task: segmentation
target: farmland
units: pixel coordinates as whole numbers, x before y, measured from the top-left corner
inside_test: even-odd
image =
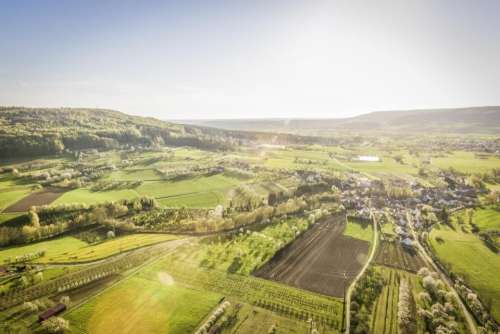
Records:
[[[221,297],[219,294],[190,289],[180,286],[169,278],[168,274],[160,275],[149,279],[139,276],[133,276],[92,299],[83,305],[74,309],[66,315],[72,325],[72,330],[78,333],[179,333],[192,332],[200,320],[217,304]],[[120,326],[115,325],[120,322]]]
[[[4,262],[8,258],[12,259],[17,255],[27,254],[42,250],[45,250],[45,255],[36,261],[42,263],[86,262],[101,259],[114,254],[157,243],[176,239],[176,237],[171,235],[155,234],[137,234],[120,237],[97,244],[91,245],[73,237],[65,237],[48,241],[33,244],[26,246],[16,247],[0,250],[0,262]]]
[[[407,248],[403,247],[400,243],[396,242],[382,241],[380,246],[377,250],[375,261],[378,264],[405,270],[415,273],[422,267],[424,266],[424,262],[413,248]]]
[[[477,322],[493,330],[496,325],[487,318],[489,304],[498,316],[497,255],[493,250],[498,239],[498,211],[495,191],[499,183],[495,153],[473,153],[480,149],[494,151],[496,141],[479,138],[463,142],[456,138],[384,137],[359,135],[321,138],[283,134],[247,133],[198,128],[102,111],[51,111],[46,115],[24,108],[25,118],[14,117],[3,124],[48,117],[50,121],[42,123],[60,136],[49,139],[52,144],[39,146],[40,150],[56,150],[50,157],[12,160],[0,167],[0,243],[6,247],[0,248],[0,320],[0,332],[43,333],[46,325],[35,323],[37,316],[62,300],[68,309],[50,321],[70,320],[65,333],[256,333],[339,334],[348,325],[352,333],[403,333],[399,315],[404,307],[410,316],[408,333],[438,333],[438,325],[457,329],[454,334],[465,334],[465,314],[485,315]],[[484,305],[463,308],[451,299],[454,286],[467,304],[469,295],[477,293]],[[452,274],[446,281],[436,272],[431,272],[433,256],[465,281],[467,287]],[[431,250],[417,247],[427,237]],[[91,115],[93,127],[84,129],[85,119]],[[381,239],[374,242],[374,225],[380,230]],[[470,172],[474,165],[483,163],[479,173]],[[37,145],[26,133],[26,145]],[[15,152],[2,147],[0,151],[11,156]],[[363,161],[359,156],[373,156],[378,159]],[[50,126],[64,119],[57,130]],[[477,145],[463,152],[464,145]],[[449,165],[456,159],[457,169]]]
[[[429,242],[432,249],[442,263],[450,270],[456,274],[464,278],[468,284],[478,291],[480,297],[492,305],[492,312],[496,319],[500,319],[500,288],[497,283],[497,273],[500,272],[500,256],[487,247],[479,237],[468,230],[463,231],[460,227],[454,224],[454,229],[442,224],[434,227],[429,236]]]
[[[369,243],[361,239],[354,238],[353,236],[365,236],[365,233],[357,233],[363,229],[356,224],[351,222],[347,224],[355,227],[346,228],[345,217],[339,216],[315,224],[313,228],[309,230],[295,242],[275,256],[272,260],[256,272],[256,275],[301,288],[337,297],[343,297],[344,291],[350,280],[359,271],[368,252]],[[341,234],[345,228],[344,235]]]
[[[423,290],[418,281],[418,277],[417,276],[404,271],[391,269],[384,267],[376,267],[376,269],[382,273],[386,283],[379,297],[376,302],[371,319],[371,328],[374,333],[389,334],[396,334],[400,332],[398,325],[397,315],[398,311],[399,289],[401,280],[406,280],[411,288],[412,297],[414,300],[418,300],[418,293]],[[424,333],[425,331],[422,319],[417,319],[415,330],[415,333]]]

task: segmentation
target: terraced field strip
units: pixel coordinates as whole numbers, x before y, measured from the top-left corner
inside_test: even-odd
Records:
[[[387,282],[383,289],[381,294],[375,306],[374,313],[372,316],[372,328],[374,333],[389,334],[397,334],[397,309],[399,290],[399,280],[396,276],[395,272],[390,271],[383,274]]]
[[[350,308],[351,298],[352,293],[357,282],[362,276],[373,260],[377,249],[379,237],[378,232],[378,226],[377,221],[374,215],[371,215],[373,222],[373,241],[371,245],[370,254],[366,262],[361,270],[355,278],[347,290],[344,303],[345,303],[345,333],[348,334],[350,333],[350,316],[351,312]]]

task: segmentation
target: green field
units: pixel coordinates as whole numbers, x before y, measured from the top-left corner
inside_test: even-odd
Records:
[[[102,242],[94,245],[90,245],[80,240],[73,237],[65,237],[48,241],[17,247],[13,247],[0,250],[0,263],[7,258],[13,258],[19,255],[31,253],[41,250],[45,250],[46,255],[34,261],[40,263],[47,263],[82,262],[91,261],[104,258],[121,252],[156,243],[176,239],[177,237],[172,235],[158,234],[133,234]]]
[[[32,253],[43,250],[45,250],[45,254],[44,258],[48,258],[59,255],[64,253],[76,251],[84,247],[88,246],[87,243],[73,237],[64,237],[60,238],[31,244],[23,246],[19,246],[6,248],[0,248],[0,263],[4,263],[5,259],[9,258],[13,259],[17,256]],[[37,260],[41,260],[41,258]]]
[[[463,172],[474,173],[478,173],[487,172],[494,168],[500,168],[500,158],[492,156],[485,159],[477,158],[474,153],[470,152],[457,151],[450,154],[445,157],[432,158],[431,164],[440,168],[446,169],[451,167],[459,171]]]
[[[14,189],[15,190],[5,189],[0,190],[0,212],[11,205],[15,203],[24,197],[31,193],[31,189],[27,187],[15,187]]]
[[[498,274],[500,271],[500,255],[493,252],[474,234],[470,232],[465,233],[459,227],[455,225],[455,231],[445,225],[441,224],[433,228],[429,236],[429,242],[434,252],[440,260],[443,263],[455,273],[463,277],[471,287],[477,291],[481,299],[487,303],[491,302],[492,306],[492,313],[496,320],[500,320],[500,286],[498,283]]]
[[[0,224],[1,224],[12,219],[22,215],[25,213],[0,213]]]
[[[473,222],[478,226],[481,231],[485,231],[492,230],[500,231],[500,210],[496,209],[492,207],[487,207],[489,208],[477,209],[474,211]],[[465,214],[463,216],[464,221],[468,221]]]
[[[219,204],[226,205],[227,200],[224,194],[219,191],[211,191],[207,192],[202,192],[193,194],[185,195],[173,196],[175,197],[162,198],[157,200],[160,205],[164,207],[181,207],[204,208],[213,208]]]
[[[156,277],[148,279],[142,276],[133,276],[92,299],[81,306],[65,314],[65,318],[69,320],[72,328],[76,333],[80,332],[97,334],[120,333],[162,333],[177,334],[192,333],[201,320],[218,302],[222,296],[212,292],[204,292],[183,287],[172,281],[168,274],[159,273]]]
[[[72,203],[81,203],[92,204],[109,201],[117,201],[123,199],[131,199],[135,198],[139,196],[136,191],[130,189],[120,190],[113,190],[98,192],[94,192],[89,189],[85,188],[80,188],[67,192],[57,199],[53,204]]]
[[[217,175],[202,177],[198,177],[177,181],[159,181],[145,182],[136,189],[139,194],[154,197],[159,199],[171,196],[176,196],[218,190],[223,191],[238,186],[241,182],[241,180],[219,174]]]
[[[277,149],[279,150],[265,151],[264,150],[263,157],[265,157],[264,166],[275,169],[319,169],[326,170],[345,171],[349,169],[349,168],[340,163],[336,160],[329,157],[328,152],[324,151],[314,150],[284,149]],[[305,163],[304,160],[311,160],[312,163]],[[297,163],[295,159],[299,159]]]
[[[364,222],[359,221],[349,218],[345,229],[343,233],[345,236],[349,236],[357,239],[367,241],[371,243],[373,240],[373,228],[370,222]]]
[[[377,173],[392,174],[397,174],[395,175],[404,174],[417,175],[418,169],[410,164],[407,163],[403,164],[396,162],[393,158],[387,157],[382,157],[382,161],[378,162],[367,162],[355,161],[347,162],[346,165],[352,168],[361,172],[379,174]]]

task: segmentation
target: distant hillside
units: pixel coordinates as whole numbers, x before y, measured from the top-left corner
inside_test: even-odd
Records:
[[[338,119],[252,119],[230,120],[187,120],[185,123],[228,129],[252,131],[256,130],[265,131],[287,132],[291,133],[324,134],[330,131],[335,132],[349,131],[368,132],[398,132],[469,133],[488,133],[493,134],[500,133],[500,106],[478,107],[452,109],[433,109],[398,111],[378,111],[350,118]]]
[[[134,146],[138,147],[173,146],[189,146],[207,150],[225,150],[237,147],[242,144],[253,142],[281,144],[312,143],[326,142],[326,139],[285,134],[280,134],[224,130],[200,126],[175,124],[148,117],[131,116],[118,111],[98,109],[72,108],[44,108],[0,107],[0,158],[14,158],[24,156],[36,156],[57,154],[67,151],[75,151],[89,149],[106,150]]]

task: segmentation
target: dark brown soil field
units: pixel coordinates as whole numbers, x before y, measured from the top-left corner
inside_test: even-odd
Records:
[[[377,250],[374,262],[378,264],[383,265],[394,268],[406,270],[412,272],[417,272],[421,267],[425,266],[425,263],[415,250],[408,249],[404,247],[397,241],[393,242],[382,241],[380,245]]]
[[[6,208],[3,212],[7,213],[12,212],[23,212],[28,211],[31,206],[37,206],[49,204],[51,203],[61,196],[66,191],[58,188],[46,188],[44,190],[32,193]]]
[[[296,287],[323,294],[342,298],[344,294],[344,286],[347,287],[361,268],[367,256],[369,248],[368,242],[345,236],[342,233],[345,227],[345,216],[334,216],[316,224],[290,245],[278,253],[267,263],[253,274],[256,276],[284,283]]]

